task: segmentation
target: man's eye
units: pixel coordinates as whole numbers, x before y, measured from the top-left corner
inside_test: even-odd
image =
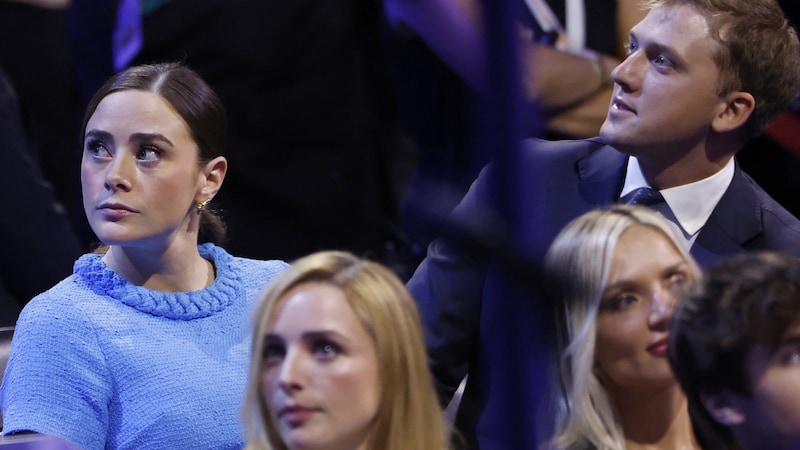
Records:
[[[654,64],[661,67],[669,67],[672,65],[670,60],[665,57],[661,55],[654,57],[653,62]]]
[[[629,42],[626,43],[624,47],[626,55],[630,55],[635,51],[637,47],[635,43],[629,41]]]

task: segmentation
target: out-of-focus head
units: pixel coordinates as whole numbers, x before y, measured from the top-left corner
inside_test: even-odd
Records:
[[[221,100],[213,90],[196,72],[179,63],[160,63],[130,67],[112,76],[95,94],[88,104],[81,129],[80,139],[82,148],[86,151],[89,137],[87,127],[96,115],[98,109],[108,97],[125,92],[145,92],[157,95],[169,109],[167,113],[176,115],[185,127],[186,132],[194,145],[196,154],[192,159],[198,170],[203,171],[210,162],[223,155],[225,144],[227,121],[225,110]],[[219,243],[224,239],[225,227],[221,220],[208,208],[203,208],[200,212],[200,242],[211,241]],[[105,115],[120,109],[121,99],[101,108]],[[85,205],[88,214],[98,205]],[[138,135],[147,135],[149,130],[141,129]],[[114,142],[115,145],[127,144],[128,136],[124,136],[126,142]],[[84,179],[84,191],[88,188]],[[84,203],[88,201],[84,192]],[[105,141],[101,145],[110,146]],[[120,140],[123,136],[115,136]],[[211,200],[207,198],[198,201]]]
[[[368,448],[396,449],[413,448],[445,448],[445,440],[441,416],[428,368],[420,321],[414,302],[397,276],[383,266],[343,252],[320,252],[301,259],[271,282],[264,292],[255,314],[253,356],[243,414],[248,433],[249,446],[253,448],[288,449],[364,439]]]
[[[583,440],[598,446],[617,447],[624,437],[616,423],[611,399],[619,389],[660,389],[675,382],[666,359],[668,326],[675,301],[687,286],[700,277],[700,270],[688,252],[683,238],[675,235],[669,223],[658,213],[643,207],[617,205],[607,209],[590,211],[569,223],[555,239],[546,256],[545,267],[548,290],[556,306],[556,367],[560,393],[555,401],[559,414],[554,442],[556,447],[565,448]]]
[[[732,446],[736,441],[742,448],[762,448],[766,442],[771,449],[795,449],[800,441],[800,314],[800,261],[794,256],[768,252],[733,256],[709,271],[704,280],[677,308],[671,328],[669,358],[675,373],[688,397],[689,405],[702,431]]]

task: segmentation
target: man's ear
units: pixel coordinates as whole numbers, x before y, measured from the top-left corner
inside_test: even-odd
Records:
[[[723,133],[734,130],[742,126],[749,118],[755,107],[755,98],[748,92],[737,91],[727,95],[724,103],[721,107],[719,112],[714,118],[711,125],[713,130],[719,133]]]
[[[221,187],[227,171],[227,162],[226,158],[222,156],[218,156],[207,163],[204,167],[200,174],[200,179],[201,183],[199,192],[200,196],[200,201],[207,199],[213,198],[217,193]]]
[[[713,394],[708,394],[704,393],[700,394],[700,400],[704,407],[713,418],[716,421],[725,426],[734,426],[739,425],[745,422],[746,418],[742,410],[736,405],[735,394],[725,391]]]

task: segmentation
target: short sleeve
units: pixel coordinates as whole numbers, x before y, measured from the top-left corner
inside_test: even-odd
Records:
[[[61,437],[83,449],[102,449],[105,445],[109,419],[108,411],[112,387],[109,374],[92,325],[71,302],[68,295],[58,296],[58,286],[32,300],[22,312],[16,326],[9,360],[0,390],[0,403],[3,415],[3,434],[24,430]]]

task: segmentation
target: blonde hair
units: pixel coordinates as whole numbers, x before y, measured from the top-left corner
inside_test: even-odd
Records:
[[[570,222],[556,237],[545,258],[545,267],[550,293],[556,304],[556,361],[554,365],[557,388],[553,393],[552,403],[555,408],[555,435],[546,446],[557,449],[591,448],[625,450],[624,436],[611,400],[594,368],[596,321],[600,300],[608,278],[614,250],[621,234],[633,226],[645,226],[660,232],[669,239],[688,265],[693,280],[700,279],[700,270],[688,251],[686,241],[675,234],[670,224],[659,214],[647,208],[634,206],[616,205],[604,210],[593,210]]]
[[[287,450],[271,418],[260,383],[262,365],[263,339],[275,313],[276,307],[288,291],[299,285],[310,282],[327,282],[341,289],[348,303],[374,341],[378,360],[381,389],[380,406],[370,434],[368,448],[391,450],[426,449],[447,449],[444,420],[437,400],[427,362],[420,318],[413,300],[403,284],[395,274],[380,264],[358,258],[346,252],[327,251],[316,253],[300,259],[271,282],[262,294],[254,318],[251,366],[242,412],[242,417],[247,433],[248,449],[275,450]]]

